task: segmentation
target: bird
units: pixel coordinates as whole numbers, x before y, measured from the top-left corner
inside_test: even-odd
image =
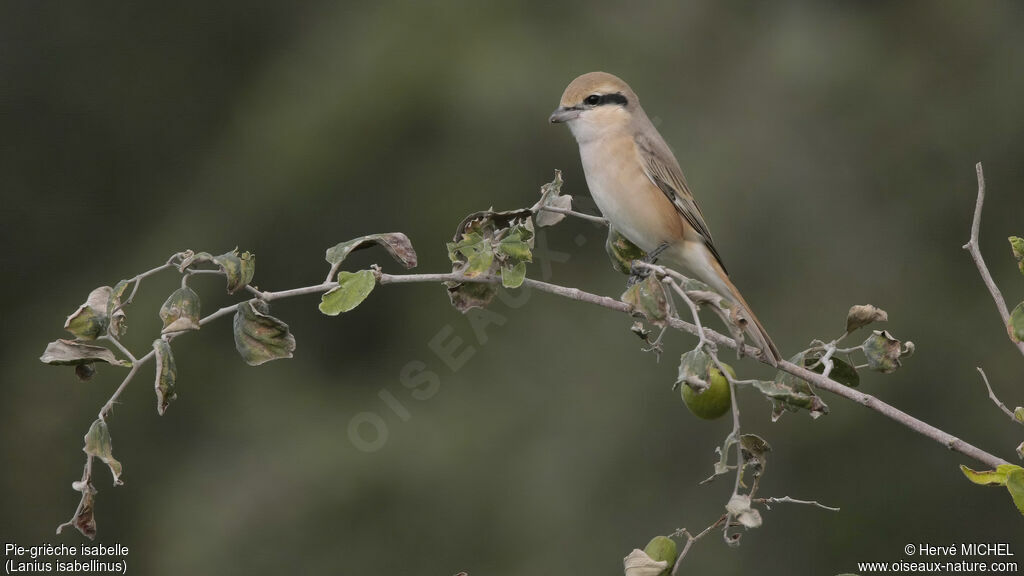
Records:
[[[778,349],[739,291],[729,278],[721,256],[714,244],[709,228],[674,155],[641,106],[636,94],[625,81],[609,72],[590,72],[575,78],[564,90],[558,108],[550,115],[549,122],[566,124],[577,142],[588,188],[599,210],[613,228],[647,254],[649,261],[662,260],[674,269],[702,281],[745,312],[746,319],[740,318],[739,324],[761,350],[764,359],[774,366],[781,358]]]

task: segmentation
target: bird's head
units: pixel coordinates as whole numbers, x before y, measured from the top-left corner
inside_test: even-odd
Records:
[[[583,142],[600,136],[609,131],[628,127],[636,113],[640,110],[637,96],[623,80],[611,74],[603,72],[592,72],[580,76],[573,80],[564,91],[559,106],[549,117],[550,123],[566,123],[578,141]]]

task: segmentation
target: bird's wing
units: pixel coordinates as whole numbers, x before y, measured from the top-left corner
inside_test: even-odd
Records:
[[[646,175],[666,196],[672,203],[677,211],[704,240],[706,246],[721,266],[725,269],[722,259],[714,245],[710,231],[699,208],[678,165],[667,146],[660,138],[654,139],[640,133],[635,139],[642,166]]]

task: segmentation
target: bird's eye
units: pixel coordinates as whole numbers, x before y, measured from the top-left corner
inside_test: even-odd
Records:
[[[592,94],[587,97],[584,101],[585,104],[592,106],[598,105],[601,101],[600,95],[596,94]]]

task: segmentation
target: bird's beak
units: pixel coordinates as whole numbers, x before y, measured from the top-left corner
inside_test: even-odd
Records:
[[[564,123],[577,118],[580,114],[580,110],[574,107],[559,107],[550,115],[549,120],[550,123]]]

